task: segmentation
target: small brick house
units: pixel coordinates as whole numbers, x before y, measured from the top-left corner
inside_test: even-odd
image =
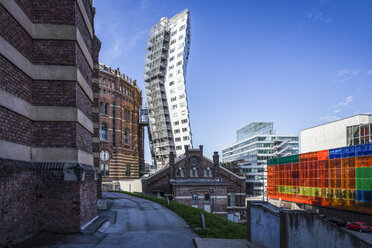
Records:
[[[153,194],[163,196],[168,196],[178,202],[195,207],[199,208],[236,222],[246,219],[245,192],[245,178],[239,176],[219,165],[219,156],[216,151],[213,156],[213,161],[203,156],[203,145],[196,149],[189,149],[186,145],[184,154],[176,158],[173,152],[170,153],[170,160],[168,165],[163,169],[146,178],[142,178],[142,185],[144,194]]]

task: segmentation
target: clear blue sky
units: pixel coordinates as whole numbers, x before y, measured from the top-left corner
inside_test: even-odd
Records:
[[[137,81],[143,90],[143,72],[147,30],[164,16],[171,17],[187,7],[191,12],[191,47],[187,75],[187,90],[194,147],[203,143],[206,157],[211,157],[212,153],[234,143],[236,130],[253,121],[273,121],[277,134],[300,134],[300,130],[334,120],[356,114],[372,112],[372,1],[366,0],[351,1],[341,0],[328,0],[322,1],[302,0],[282,1],[274,0],[210,1],[93,0],[96,11],[95,26],[97,35],[102,42],[100,61],[119,69]],[[148,149],[146,149],[146,160],[149,161]]]

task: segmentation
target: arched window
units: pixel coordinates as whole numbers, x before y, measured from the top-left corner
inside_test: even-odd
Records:
[[[125,145],[129,145],[130,143],[130,134],[129,129],[125,129],[124,134],[124,143]]]
[[[108,115],[109,113],[109,105],[107,102],[105,105],[105,115]]]
[[[104,114],[104,103],[102,102],[100,102],[99,107],[100,114]]]
[[[101,142],[102,141],[108,141],[108,128],[107,124],[103,123],[101,124],[100,125],[99,134]]]
[[[181,167],[177,169],[176,172],[176,177],[184,177],[184,173],[183,168],[182,169]]]
[[[125,168],[125,174],[126,176],[130,176],[130,172],[131,174],[130,169],[130,165],[126,165]]]
[[[190,177],[198,177],[198,169],[194,168],[190,169]]]

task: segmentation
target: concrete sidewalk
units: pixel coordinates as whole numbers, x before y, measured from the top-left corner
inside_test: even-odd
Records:
[[[203,238],[194,238],[193,240],[196,248],[264,248],[264,246],[247,241],[249,240],[239,239],[223,239]]]

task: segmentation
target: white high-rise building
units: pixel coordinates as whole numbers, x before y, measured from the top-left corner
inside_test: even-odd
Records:
[[[186,71],[189,54],[190,40],[190,19],[189,10],[185,9],[180,13],[171,18],[162,17],[160,21],[148,30],[147,51],[145,61],[144,77],[149,118],[150,140],[150,145],[153,161],[158,169],[163,168],[169,161],[169,155],[172,150],[178,156],[185,153],[184,146],[186,145],[192,148],[192,140],[186,90]]]

